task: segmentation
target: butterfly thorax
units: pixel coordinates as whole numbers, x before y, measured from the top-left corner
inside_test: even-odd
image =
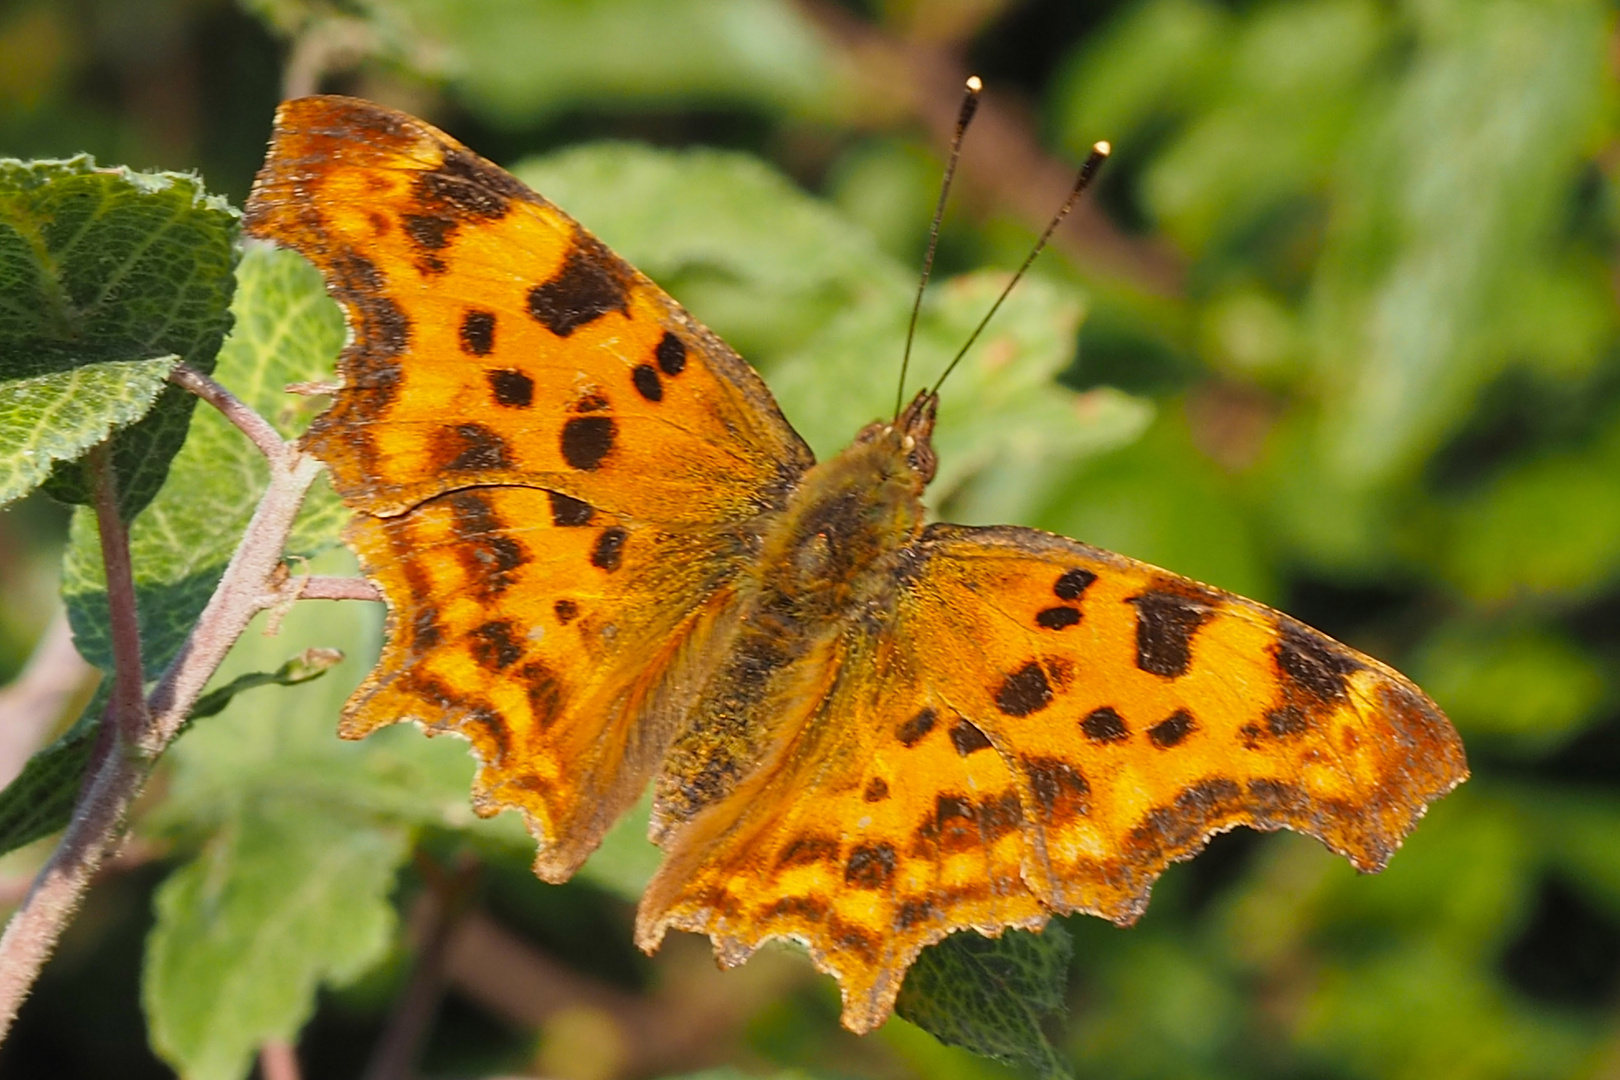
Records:
[[[810,469],[792,492],[782,513],[771,522],[763,537],[759,581],[766,604],[784,605],[798,617],[813,622],[838,619],[881,599],[892,580],[894,564],[902,549],[914,541],[924,524],[922,492],[935,471],[931,441],[935,399],[923,394],[896,421],[869,424],[843,453]]]
[[[770,747],[781,745],[780,729],[803,724],[808,710],[825,697],[827,681],[837,669],[838,644],[856,620],[881,618],[892,609],[905,549],[916,540],[925,523],[921,495],[935,468],[930,441],[936,399],[925,393],[895,421],[870,424],[844,452],[806,472],[780,512],[766,519],[754,581],[745,590],[738,624],[721,664],[707,677],[665,759],[654,815],[654,837],[723,799],[761,765]]]

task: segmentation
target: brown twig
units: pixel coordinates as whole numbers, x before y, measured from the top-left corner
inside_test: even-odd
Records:
[[[119,491],[109,445],[105,442],[89,451],[87,463],[92,482],[94,505],[104,571],[114,668],[114,686],[109,708],[126,740],[135,743],[147,726],[148,715],[144,694],[145,682],[134,579],[127,526],[119,505]]]
[[[108,445],[102,444],[87,455],[107,586],[110,628],[115,667],[115,687],[102,721],[106,737],[98,741],[73,817],[63,837],[0,938],[0,1037],[4,1034],[68,921],[76,910],[89,883],[120,830],[124,815],[145,774],[144,763],[131,750],[151,719],[145,698],[136,599],[126,526],[119,508],[117,485]]]
[[[766,1001],[778,1000],[787,987],[819,978],[806,959],[784,950],[764,950],[739,969],[720,971],[705,940],[693,935],[672,935],[660,949],[660,980],[650,995],[635,994],[569,968],[476,909],[459,922],[444,961],[446,982],[468,998],[520,1028],[543,1028],[561,1016],[594,1013],[608,1025],[597,1037],[611,1044],[597,1048],[616,1065],[602,1070],[601,1076],[660,1076],[715,1065],[723,1061],[741,1029]]]
[[[134,631],[134,593],[121,517],[98,510],[98,517],[116,523],[104,542],[118,687],[103,723],[114,720],[113,737],[99,741],[73,816],[52,856],[0,937],[0,1039],[6,1031],[88,886],[98,864],[118,838],[127,809],[144,784],[153,763],[172,740],[209,679],[254,615],[282,598],[276,573],[281,569],[281,553],[305,494],[321,468],[319,462],[280,440],[269,460],[270,478],[254,514],[215,591],[184,644],[149,696],[140,699],[140,669],[127,661],[133,647],[138,658],[138,636]],[[247,410],[235,397],[206,396],[220,409]],[[130,710],[144,719],[139,725],[127,722]]]
[[[88,663],[77,653],[65,611],[58,610],[16,679],[0,690],[0,789],[19,774],[30,756],[41,746],[71,705],[88,694],[100,676],[98,669]]]
[[[169,381],[189,391],[215,407],[223,416],[233,424],[272,462],[284,458],[293,451],[270,423],[215,380],[181,363],[170,372]]]
[[[381,592],[366,579],[343,576],[317,576],[292,579],[288,587],[296,591],[296,599],[313,600],[355,600],[381,602],[383,598]]]

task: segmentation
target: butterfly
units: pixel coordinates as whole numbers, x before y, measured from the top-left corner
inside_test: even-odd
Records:
[[[1127,925],[1142,913],[1157,875],[1235,825],[1307,832],[1366,872],[1381,869],[1429,804],[1467,777],[1462,744],[1439,708],[1398,672],[1272,609],[1139,562],[1043,531],[927,522],[921,497],[937,465],[931,442],[938,395],[923,390],[893,419],[869,424],[840,455],[819,464],[751,366],[652,283],[542,196],[427,123],[366,101],[324,95],[285,102],[245,213],[248,232],[298,250],[318,267],[352,327],[333,404],[303,437],[355,517],[345,536],[389,605],[387,640],[379,664],[345,707],[339,731],[351,739],[404,719],[467,738],[479,763],[472,800],[482,815],[518,809],[538,843],[534,869],[547,882],[566,881],[650,783],[655,791],[650,836],[665,855],[638,909],[636,941],[650,952],[671,928],[707,934],[728,967],[771,938],[796,939],[841,986],[845,1026],[869,1031],[887,1018],[907,968],[923,948],[954,931],[1041,927],[1054,913],[1087,912]]]

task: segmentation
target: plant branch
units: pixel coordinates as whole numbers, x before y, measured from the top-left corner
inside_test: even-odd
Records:
[[[427,886],[418,902],[413,921],[419,951],[408,982],[396,1005],[363,1075],[363,1080],[410,1080],[443,993],[445,978],[445,962],[453,932],[473,900],[480,868],[475,860],[464,853],[448,873],[420,854],[416,862]]]
[[[93,488],[93,497],[105,579],[114,668],[114,686],[109,708],[126,740],[135,741],[147,726],[147,707],[144,698],[144,675],[136,595],[127,528],[119,506],[119,492],[109,444],[104,443],[90,450],[87,461]]]
[[[117,841],[128,807],[142,787],[156,759],[174,737],[211,676],[254,615],[280,600],[281,554],[307,490],[321,469],[319,461],[276,439],[280,449],[270,459],[270,481],[219,584],[186,641],[147,699],[140,700],[139,667],[135,669],[132,703],[144,720],[135,739],[126,739],[123,706],[131,677],[124,658],[133,645],[138,657],[139,636],[132,633],[133,593],[123,521],[114,514],[97,514],[102,520],[116,522],[113,534],[103,533],[118,674],[125,682],[114,695],[103,723],[112,722],[113,736],[100,741],[73,816],[54,853],[0,937],[0,1039],[6,1031],[79,902],[103,856]],[[228,414],[251,412],[228,393],[214,402]]]
[[[269,422],[215,380],[181,363],[169,374],[169,381],[189,391],[213,406],[241,431],[272,462],[280,461],[293,451]]]
[[[374,585],[362,578],[341,576],[324,576],[319,575],[292,579],[287,587],[294,592],[294,598],[302,600],[356,600],[381,602],[383,598],[381,593]]]
[[[149,724],[150,716],[145,698],[136,598],[126,524],[119,509],[117,483],[107,443],[91,450],[88,461],[106,581],[116,683],[102,720],[103,730],[89,766],[89,780],[80,794],[69,828],[0,938],[0,1037],[9,1027],[17,1010],[81,900],[87,886],[118,835],[127,807],[140,788],[149,764],[130,751]]]
[[[301,1072],[296,1054],[296,1048],[285,1042],[274,1041],[265,1043],[260,1047],[259,1056],[260,1074],[264,1080],[301,1080]]]

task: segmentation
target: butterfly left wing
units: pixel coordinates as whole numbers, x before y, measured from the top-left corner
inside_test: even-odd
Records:
[[[1196,855],[1211,835],[1239,825],[1307,832],[1367,872],[1381,868],[1428,805],[1467,776],[1461,743],[1439,710],[1399,673],[1269,608],[1107,552],[1035,530],[932,525],[914,547],[887,619],[849,624],[833,691],[792,745],[735,801],[706,811],[669,845],[669,858],[644,899],[637,938],[650,947],[668,926],[710,933],[723,961],[735,964],[770,936],[795,938],[843,985],[845,1025],[865,1031],[885,1020],[907,967],[923,947],[958,929],[1041,925],[1049,912],[1083,911],[1128,924],[1145,909],[1150,885],[1170,862]]]

